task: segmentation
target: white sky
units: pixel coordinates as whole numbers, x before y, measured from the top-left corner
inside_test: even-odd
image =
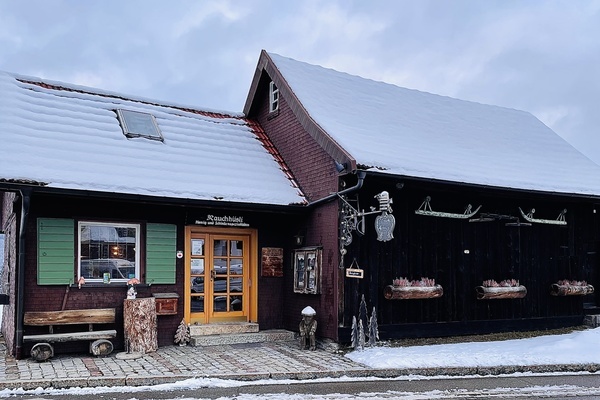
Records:
[[[0,70],[73,83],[139,96],[215,109],[241,112],[261,49],[368,78],[453,97],[530,111],[589,157],[600,163],[600,67],[600,1],[498,0],[421,0],[325,1],[226,0],[204,1],[110,0],[98,2],[71,0],[1,0],[0,5]]]

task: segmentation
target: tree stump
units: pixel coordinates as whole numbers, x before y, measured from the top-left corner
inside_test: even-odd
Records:
[[[54,356],[54,350],[52,345],[48,343],[36,343],[32,348],[30,353],[32,358],[36,361],[40,362],[41,361],[45,361],[49,359]]]
[[[158,349],[157,328],[157,321],[155,299],[152,297],[146,298],[128,299],[124,300],[124,321],[125,343],[125,350],[128,352],[139,352],[143,354],[156,351]]]

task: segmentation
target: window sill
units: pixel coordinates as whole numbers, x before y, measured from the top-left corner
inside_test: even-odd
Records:
[[[86,288],[108,288],[112,287],[125,288],[128,286],[126,282],[114,282],[107,284],[106,284],[99,282],[95,282],[91,283],[86,283],[82,285],[80,289]],[[138,288],[147,288],[151,286],[151,284],[136,284],[135,287]],[[71,283],[70,288],[78,288],[79,290],[79,285],[77,284],[72,284]]]
[[[276,110],[268,113],[267,120],[270,120],[276,118],[279,114],[279,109]]]

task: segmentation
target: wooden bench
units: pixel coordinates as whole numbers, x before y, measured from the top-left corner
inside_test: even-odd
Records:
[[[93,330],[93,324],[115,324],[115,308],[107,308],[105,309],[88,309],[57,311],[37,312],[26,312],[24,315],[24,325],[29,326],[49,326],[49,333],[43,334],[23,335],[23,342],[36,342],[31,351],[31,356],[37,361],[44,361],[50,358],[54,355],[54,348],[50,343],[57,343],[72,341],[90,341],[90,352],[95,355],[107,355],[112,352],[113,346],[109,339],[116,337],[116,330]],[[54,326],[62,326],[65,325],[87,325],[87,330],[63,333],[54,333]]]

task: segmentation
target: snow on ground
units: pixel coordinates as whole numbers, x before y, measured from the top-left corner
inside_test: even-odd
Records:
[[[441,367],[485,367],[518,365],[522,366],[529,365],[575,364],[600,363],[600,351],[595,351],[600,343],[600,327],[561,335],[551,335],[532,338],[502,341],[482,342],[473,342],[453,344],[419,346],[405,347],[376,347],[352,352],[346,355],[352,360],[367,365],[373,368],[418,368]]]
[[[395,348],[386,346],[377,347],[351,352],[345,356],[374,368],[412,368],[523,365],[600,363],[600,352],[596,350],[600,341],[600,327],[561,335],[551,335],[525,339],[489,342],[477,342]],[[9,389],[0,390],[0,398],[25,394],[30,395],[51,395],[60,396],[77,394],[82,395],[104,393],[136,393],[148,391],[169,391],[200,388],[231,388],[258,385],[356,381],[357,377],[341,377],[304,380],[275,380],[241,381],[206,378],[189,379],[176,383],[135,387],[106,387],[59,389],[39,389],[35,390]],[[454,390],[440,390],[425,392],[385,392],[368,394],[369,399],[428,399],[467,398],[471,396],[494,397],[504,396],[509,397],[547,395],[551,393],[557,396],[571,396],[581,393],[587,395],[600,395],[600,388],[586,388],[568,385],[557,385],[553,386],[533,386],[525,388],[500,388],[471,391],[458,389]],[[238,394],[234,399],[249,400],[261,398],[274,399],[309,399],[324,398],[332,400],[356,399],[367,396],[360,393],[352,395],[342,394],[321,395],[317,397],[304,394],[299,397],[295,395],[279,393],[267,395]],[[458,379],[462,377],[422,376],[409,375],[387,379],[400,380],[411,380],[449,378]],[[547,374],[516,373],[509,376],[551,375]],[[372,378],[360,378],[360,380],[384,380],[384,378]]]

